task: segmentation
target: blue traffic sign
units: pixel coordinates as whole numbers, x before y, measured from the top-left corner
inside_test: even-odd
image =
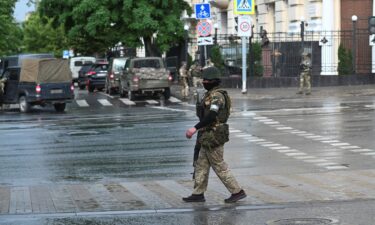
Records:
[[[195,7],[196,19],[209,19],[211,17],[210,8],[210,4],[208,3],[203,3],[201,4],[195,4]]]

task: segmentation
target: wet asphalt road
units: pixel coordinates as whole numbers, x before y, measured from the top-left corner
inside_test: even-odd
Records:
[[[3,217],[4,224],[115,224],[262,224],[274,218],[309,217],[337,218],[342,222],[353,221],[351,217],[345,216],[345,211],[355,211],[372,204],[375,194],[372,190],[374,182],[375,144],[373,140],[375,124],[374,115],[375,95],[319,96],[269,99],[265,98],[253,99],[234,98],[234,109],[230,120],[231,132],[231,140],[226,146],[226,159],[234,173],[239,177],[249,176],[270,186],[256,186],[274,195],[279,191],[269,187],[281,189],[294,185],[292,181],[283,186],[284,178],[293,179],[301,174],[309,174],[308,178],[322,176],[323,182],[343,184],[365,174],[369,180],[356,180],[358,186],[343,191],[343,186],[337,192],[357,192],[362,195],[354,194],[341,203],[334,198],[335,189],[323,194],[309,186],[310,193],[325,195],[328,200],[336,200],[321,203],[313,197],[290,199],[302,205],[284,204],[279,207],[275,202],[262,199],[252,198],[246,204],[253,202],[262,205],[270,204],[272,209],[252,208],[239,210],[232,207],[199,209],[195,212],[175,212],[160,214],[139,214],[127,216],[105,216],[76,218],[60,219],[65,215],[57,215],[57,219],[17,217]],[[46,185],[56,185],[90,184],[114,182],[151,182],[157,180],[189,180],[190,176],[194,141],[184,138],[185,129],[196,123],[193,101],[183,102],[138,99],[134,104],[100,93],[88,94],[83,91],[78,91],[76,101],[69,105],[66,113],[62,114],[55,113],[52,108],[36,109],[31,114],[20,114],[17,110],[11,109],[1,113],[0,122],[0,186],[7,187]],[[362,220],[361,224],[371,224],[372,214],[365,211],[358,221]],[[367,185],[364,190],[358,187],[361,181]],[[312,210],[307,214],[301,212],[300,208]],[[315,205],[303,204],[312,200]],[[252,223],[247,223],[249,218],[253,218]],[[339,204],[342,210],[337,210]]]

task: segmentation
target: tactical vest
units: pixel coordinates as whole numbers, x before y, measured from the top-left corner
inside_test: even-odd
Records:
[[[203,108],[203,116],[209,115],[208,114],[210,110],[210,104],[205,104],[207,101],[207,103],[211,102],[212,97],[215,92],[217,92],[221,93],[224,97],[225,101],[224,104],[224,108],[220,108],[218,112],[218,114],[214,126],[218,124],[219,123],[226,123],[230,115],[231,105],[231,100],[226,90],[219,89],[216,88],[208,92],[202,100],[201,104]]]

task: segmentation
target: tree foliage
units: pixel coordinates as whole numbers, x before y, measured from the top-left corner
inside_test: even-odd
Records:
[[[65,29],[73,47],[77,50],[83,53],[103,52],[109,47],[113,46],[120,41],[128,47],[134,47],[145,46],[147,55],[159,55],[164,51],[168,50],[173,44],[176,44],[183,40],[183,23],[180,19],[183,11],[186,10],[191,14],[191,7],[183,0],[83,0],[79,1],[75,0],[42,0],[39,4],[41,15],[50,17],[56,27],[64,24]]]
[[[23,26],[24,38],[24,48],[26,52],[35,53],[53,53],[57,57],[61,57],[63,50],[68,49],[68,45],[63,26],[56,27],[55,29],[52,25],[52,20],[48,18],[41,18],[38,13],[33,13],[28,20],[24,22]]]
[[[338,67],[338,71],[339,75],[351,75],[354,73],[352,59],[352,53],[350,49],[346,49],[342,44],[339,45],[338,54],[338,61],[339,59]]]
[[[0,56],[7,55],[19,52],[19,48],[21,44],[22,34],[21,29],[15,21],[13,17],[14,8],[15,6],[16,0],[1,0],[0,11]]]

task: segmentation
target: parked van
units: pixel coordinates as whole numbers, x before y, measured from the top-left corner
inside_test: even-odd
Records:
[[[83,65],[90,65],[95,63],[96,62],[96,58],[95,57],[83,56],[77,56],[79,57],[74,57],[70,58],[70,69],[72,73],[73,82],[77,82],[78,81],[79,71]]]
[[[4,71],[0,78],[6,80],[3,94],[0,98],[0,104],[14,104],[19,103],[20,112],[29,112],[32,106],[37,105],[44,106],[51,103],[59,113],[65,110],[66,104],[74,99],[74,87],[72,84],[72,78],[68,60],[62,59],[58,59],[45,55],[33,54],[4,57]]]

